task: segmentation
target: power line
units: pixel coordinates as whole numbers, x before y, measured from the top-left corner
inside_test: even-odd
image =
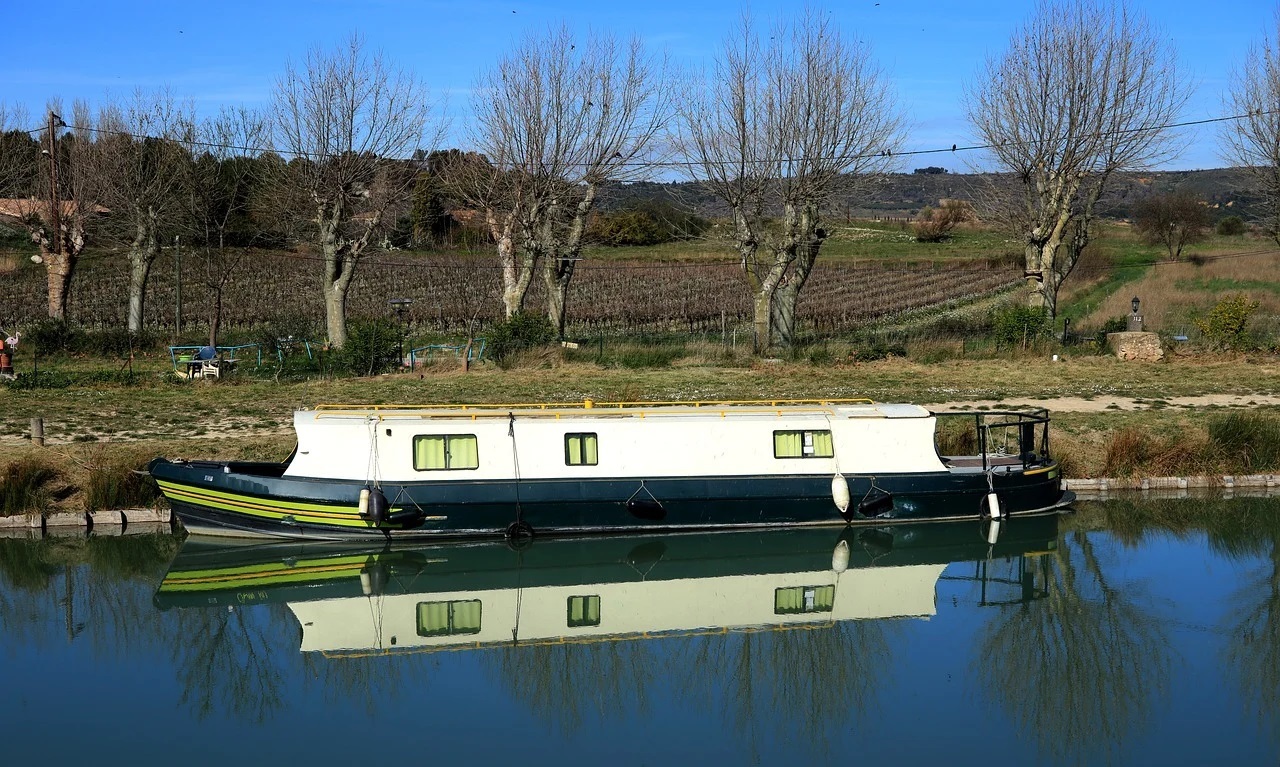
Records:
[[[612,165],[621,168],[648,168],[689,169],[695,166],[712,165],[738,165],[767,166],[786,165],[815,160],[828,161],[850,161],[881,158],[920,156],[989,150],[1011,146],[1027,146],[1061,140],[1057,138],[1049,140],[1030,140],[1015,142],[959,145],[954,143],[949,147],[894,152],[890,150],[867,153],[767,160],[749,160],[705,162],[685,160],[624,161]],[[247,146],[225,143],[167,137],[82,125],[68,126],[70,130],[129,137],[135,140],[167,140],[191,146],[252,152],[261,154],[270,152],[285,157],[298,157],[316,160],[326,160],[342,155],[331,153],[285,150],[272,146]],[[1099,138],[1160,131],[1236,121],[1259,116],[1280,114],[1280,109],[1272,110],[1258,110],[1240,114],[1201,118],[1152,126],[1120,129],[1093,134]],[[44,131],[45,127],[21,131],[29,134]],[[417,161],[415,157],[403,158],[386,158],[398,161]],[[583,167],[586,163],[569,163],[573,167]]]

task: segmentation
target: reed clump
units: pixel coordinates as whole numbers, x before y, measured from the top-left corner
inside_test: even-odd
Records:
[[[1238,411],[1225,414],[1211,419],[1208,424],[1209,442],[1218,450],[1224,469],[1239,473],[1258,473],[1280,469],[1280,419],[1258,411]]]
[[[101,450],[91,451],[87,465],[87,474],[84,480],[84,506],[86,511],[145,507],[153,505],[160,496],[154,480],[144,471],[151,454],[140,455],[137,450]]]
[[[1107,477],[1156,476],[1174,476],[1200,473],[1213,463],[1213,455],[1202,437],[1185,434],[1176,438],[1165,438],[1136,427],[1125,427],[1113,434],[1105,444],[1101,475]]]
[[[59,476],[59,470],[49,462],[36,457],[22,457],[8,464],[0,477],[0,516],[9,516],[31,513],[42,513],[51,509],[55,501],[52,484]]]

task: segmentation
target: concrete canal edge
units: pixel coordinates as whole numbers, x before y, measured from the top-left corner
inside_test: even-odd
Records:
[[[170,532],[174,529],[171,509],[136,508],[130,509],[87,512],[59,512],[47,514],[28,514],[0,517],[0,538],[38,539],[44,537],[82,537],[86,535],[107,536]]]
[[[1241,475],[1135,478],[1109,478],[1063,479],[1062,488],[1073,492],[1082,500],[1103,499],[1113,493],[1139,491],[1146,495],[1164,498],[1181,498],[1203,496],[1206,491],[1221,491],[1224,496],[1236,495],[1252,497],[1280,496],[1280,475],[1265,474],[1261,475]]]

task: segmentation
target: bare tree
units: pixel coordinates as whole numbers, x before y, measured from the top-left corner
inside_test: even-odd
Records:
[[[1171,260],[1180,258],[1185,246],[1203,240],[1212,220],[1204,200],[1186,191],[1176,191],[1168,193],[1152,195],[1138,201],[1132,207],[1132,216],[1135,229],[1148,244],[1165,246]]]
[[[623,44],[611,36],[593,35],[578,41],[565,25],[540,35],[530,35],[479,80],[477,91],[483,95],[478,104],[472,140],[487,162],[473,158],[451,165],[451,186],[470,204],[480,209],[495,241],[502,269],[504,310],[508,317],[520,310],[540,259],[548,294],[548,317],[563,337],[568,290],[581,250],[583,234],[601,184],[638,179],[649,170],[654,142],[666,119],[669,92],[664,67],[653,63],[637,38]]]
[[[1262,195],[1263,227],[1276,242],[1280,244],[1280,112],[1276,109],[1280,101],[1280,9],[1277,9],[1269,32],[1262,41],[1251,46],[1242,66],[1234,71],[1225,101],[1229,113],[1241,116],[1239,120],[1225,123],[1221,139],[1221,155],[1230,164],[1241,167],[1251,178]]]
[[[775,341],[790,346],[794,334],[796,302],[828,235],[821,218],[838,190],[852,196],[871,175],[889,169],[901,140],[902,118],[883,72],[875,65],[868,45],[846,39],[834,26],[829,15],[810,9],[790,23],[780,22],[764,42],[746,16],[727,42],[704,86],[687,88],[680,109],[678,144],[694,178],[704,181],[731,209],[735,247],[753,299],[753,347],[760,354]],[[782,218],[775,227],[770,218],[780,212]]]
[[[290,64],[276,85],[273,113],[278,148],[294,157],[289,163],[277,166],[285,171],[281,186],[298,185],[309,194],[315,236],[323,257],[322,280],[329,342],[338,349],[346,343],[346,296],[359,260],[385,222],[393,222],[397,211],[411,196],[416,173],[405,161],[421,146],[430,110],[425,89],[413,74],[390,65],[379,52],[366,53],[361,37],[353,36],[336,50],[312,49],[300,68]]]
[[[1095,205],[1116,172],[1145,168],[1170,158],[1177,151],[1169,140],[1171,128],[1189,93],[1177,71],[1173,45],[1125,2],[1105,3],[1100,0],[1041,0],[1032,18],[1013,36],[1007,53],[991,59],[966,96],[967,117],[993,155],[997,168],[1013,177],[1013,193],[992,198],[1003,201],[1003,210],[983,211],[994,218],[1007,220],[1023,241],[1029,305],[1056,314],[1059,287],[1074,268],[1089,241]]]
[[[93,145],[90,110],[83,102],[73,105],[73,130],[63,136],[60,129],[67,127],[61,116],[62,106],[57,100],[50,102],[46,127],[33,142],[20,139],[24,129],[14,127],[24,113],[19,109],[0,119],[14,129],[4,134],[3,155],[0,159],[0,184],[4,195],[13,195],[0,210],[0,220],[23,227],[40,250],[33,260],[46,266],[48,317],[55,319],[65,319],[71,281],[80,254],[86,244],[90,225],[103,209],[97,203],[97,180],[91,161]]]
[[[145,292],[151,268],[164,242],[179,228],[186,213],[184,188],[189,178],[190,157],[184,144],[194,132],[194,117],[191,104],[178,101],[168,89],[151,92],[139,90],[123,104],[108,103],[99,110],[96,139],[93,153],[103,204],[111,209],[110,230],[113,236],[126,244],[130,270],[127,327],[130,333],[140,332],[143,328]]]
[[[209,317],[209,344],[216,347],[222,316],[223,295],[226,285],[246,251],[227,247],[228,236],[237,219],[248,216],[251,186],[259,182],[263,166],[255,160],[259,149],[267,141],[267,126],[262,115],[243,106],[222,108],[218,115],[199,123],[191,149],[194,159],[190,186],[191,220],[194,239],[201,247],[205,273],[206,301]]]

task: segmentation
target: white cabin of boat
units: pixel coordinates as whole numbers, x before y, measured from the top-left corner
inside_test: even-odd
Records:
[[[917,405],[844,401],[720,403],[587,403],[575,405],[401,406],[324,406],[295,413],[298,448],[284,475],[292,477],[369,481],[476,481],[510,479],[580,479],[679,476],[770,476],[909,473],[947,471],[934,447],[935,417]],[[448,465],[441,465],[446,444],[457,457]]]

